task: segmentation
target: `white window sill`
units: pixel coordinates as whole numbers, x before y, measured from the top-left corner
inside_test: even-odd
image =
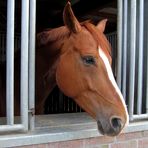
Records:
[[[96,122],[89,116],[85,113],[74,113],[70,114],[65,114],[51,115],[37,116],[36,119],[36,125],[37,127],[35,131],[31,132],[24,133],[10,134],[0,135],[0,146],[7,147],[22,146],[26,145],[41,144],[45,143],[63,141],[79,139],[101,136],[98,131],[97,128]],[[148,121],[139,121],[141,122],[136,122],[130,123],[130,125],[129,126],[125,128],[124,133],[141,131],[148,130]]]

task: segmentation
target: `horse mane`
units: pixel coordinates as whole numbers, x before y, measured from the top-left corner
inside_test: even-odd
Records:
[[[92,35],[98,44],[99,47],[100,45],[101,49],[103,49],[105,53],[109,54],[111,57],[111,46],[107,40],[104,34],[103,34],[98,28],[96,32],[96,27],[91,23],[87,22],[83,24],[85,27]]]
[[[53,43],[54,42],[61,40],[70,34],[70,33],[67,27],[66,26],[62,26],[57,28],[51,29],[47,29],[42,32],[37,34],[36,41],[36,47],[38,48],[42,48],[40,47],[45,46]]]
[[[70,36],[70,32],[68,28],[66,26],[62,26],[57,28],[51,29],[47,29],[42,32],[37,34],[36,42],[36,46],[37,48],[41,48],[45,46],[53,43],[57,41],[63,40],[66,36]],[[98,46],[99,46],[103,49],[105,53],[109,54],[111,57],[111,46],[108,42],[105,36],[99,29],[97,31],[96,28],[91,22],[90,24],[90,20],[88,20],[81,23],[81,25],[85,27],[92,35],[98,44]]]
[[[41,48],[42,46],[46,46],[48,44],[52,44],[53,42],[61,40],[67,36],[71,35],[70,34],[70,33],[69,29],[65,26],[60,26],[62,27],[54,28],[50,28],[46,29],[42,32],[38,33],[36,39],[36,46],[37,48]],[[89,20],[85,20],[87,21],[81,22],[82,27],[84,25],[82,24],[88,23],[91,21]]]

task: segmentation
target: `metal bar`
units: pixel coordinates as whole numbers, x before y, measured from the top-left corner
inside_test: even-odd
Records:
[[[133,115],[133,120],[137,120],[148,119],[148,114],[142,114],[138,115]]]
[[[147,77],[146,80],[147,78],[146,83],[146,111],[148,114],[148,41],[146,46],[147,54],[147,64],[146,75]],[[148,37],[148,29],[147,31],[147,39]]]
[[[14,5],[14,0],[8,0],[7,5],[7,41],[6,45],[7,55],[7,67],[6,74],[7,72],[6,81],[6,92],[7,110],[7,124],[9,125],[13,125],[14,121]]]
[[[9,131],[9,132],[16,131],[24,130],[24,126],[21,124],[16,124],[14,125],[1,125],[0,128],[0,132],[4,132]]]
[[[130,72],[129,81],[129,114],[130,120],[133,120],[134,104],[134,92],[135,76],[135,59],[136,43],[136,0],[131,0],[131,17],[130,32],[130,67],[129,74]]]
[[[124,31],[123,34],[124,34],[123,39],[123,78],[122,87],[122,91],[124,99],[126,99],[126,82],[127,68],[127,24],[128,14],[127,16],[128,12],[127,14],[128,8],[127,10],[128,6],[127,0],[124,0],[124,15],[123,30]]]
[[[137,87],[138,91],[137,104],[137,114],[141,114],[142,108],[142,85],[143,81],[142,83],[143,79],[143,37],[144,21],[144,0],[140,0],[139,3],[139,46],[138,51],[139,49],[138,56],[138,89]]]
[[[21,121],[25,128],[26,131],[28,128],[28,44],[29,28],[29,0],[22,0],[22,13],[21,30]]]
[[[31,0],[30,3],[30,24],[29,29],[30,27],[29,34],[30,32],[29,37],[29,110],[33,111],[29,114],[29,119],[30,125],[29,123],[30,127],[29,127],[32,131],[34,128],[34,119],[35,121],[34,116],[35,102],[34,98],[35,100],[35,32],[36,16],[36,0]]]
[[[122,15],[123,9],[123,5],[121,0],[118,0],[118,10],[117,25],[117,41],[118,39],[117,48],[118,46],[117,53],[117,82],[120,89],[121,89],[121,80],[122,74],[121,76],[122,62],[122,32],[123,34],[122,29],[123,25],[122,27],[123,19],[122,21],[123,17],[123,13]]]

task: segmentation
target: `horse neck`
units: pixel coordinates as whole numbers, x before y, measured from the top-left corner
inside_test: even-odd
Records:
[[[63,43],[60,41],[61,43],[57,42],[59,43],[53,42],[55,43],[49,44],[39,49],[37,49],[36,54],[36,88],[37,92],[36,97],[36,113],[39,114],[43,113],[43,108],[45,101],[49,95],[50,93],[56,85],[56,72],[57,66],[60,56],[60,48],[59,44]]]

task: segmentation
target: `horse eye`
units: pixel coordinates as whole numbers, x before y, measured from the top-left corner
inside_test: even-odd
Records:
[[[95,58],[92,56],[84,56],[83,58],[82,56],[83,63],[87,65],[94,65],[95,63]]]

